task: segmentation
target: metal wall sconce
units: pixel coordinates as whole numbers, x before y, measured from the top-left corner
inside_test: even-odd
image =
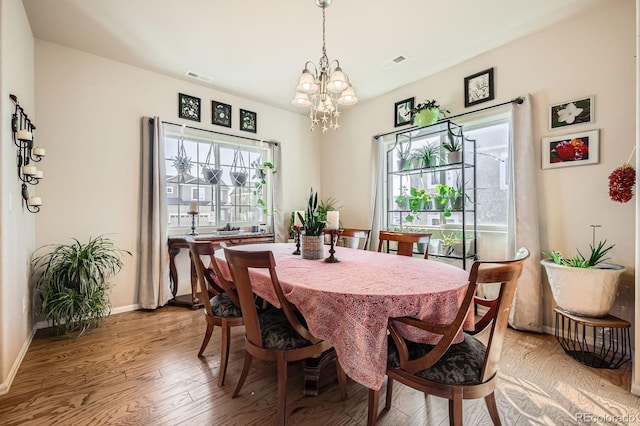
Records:
[[[13,141],[17,148],[17,158],[18,176],[22,183],[21,194],[28,212],[35,213],[39,212],[43,201],[40,197],[30,196],[27,184],[34,185],[38,184],[43,177],[43,171],[39,170],[33,163],[40,162],[45,155],[45,149],[40,147],[34,147],[34,131],[36,128],[22,108],[19,104],[16,96],[11,94],[10,97],[15,105],[15,109],[12,119],[12,123]]]

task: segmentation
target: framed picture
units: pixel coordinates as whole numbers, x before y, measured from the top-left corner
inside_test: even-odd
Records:
[[[493,67],[464,78],[465,107],[469,107],[484,102],[489,101],[494,99],[494,72]]]
[[[415,97],[413,97],[395,103],[394,112],[394,119],[395,127],[397,127],[411,123],[411,110],[414,106]]]
[[[179,118],[181,118],[200,122],[201,106],[201,102],[200,98],[193,97],[185,94],[179,93]]]
[[[232,114],[232,110],[231,105],[215,101],[212,101],[212,124],[218,125],[226,127],[232,127],[231,120]]]
[[[549,106],[549,129],[551,130],[563,127],[577,124],[590,123],[594,122],[594,95],[587,97],[570,101]]]
[[[240,109],[240,130],[256,133],[257,131],[257,113],[253,112],[242,109]]]
[[[576,166],[592,164],[597,164],[599,161],[599,129],[559,136],[546,137],[542,139],[542,169],[572,166]]]

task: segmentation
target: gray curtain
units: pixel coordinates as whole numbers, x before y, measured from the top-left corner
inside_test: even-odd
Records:
[[[371,141],[371,175],[370,177],[372,190],[370,210],[371,214],[370,220],[371,226],[371,235],[369,245],[369,250],[373,251],[377,251],[379,237],[379,233],[381,226],[381,217],[382,193],[381,183],[383,182],[382,176],[384,172],[380,166],[381,157],[381,153],[383,142],[380,138],[373,137]]]
[[[171,296],[169,277],[169,260],[167,240],[168,217],[166,201],[165,178],[164,146],[161,120],[157,117],[151,118],[143,116],[141,126],[141,170],[140,227],[138,252],[139,256],[138,278],[139,292],[138,298],[140,308],[147,309],[153,309],[165,305]]]
[[[276,242],[287,242],[288,237],[288,233],[285,229],[284,216],[282,209],[283,203],[283,182],[281,169],[282,163],[281,143],[278,142],[277,145],[272,145],[273,155],[273,162],[278,172],[272,175],[273,224],[274,228],[274,237]]]
[[[535,147],[539,145],[533,141],[531,97],[526,95],[522,104],[512,104],[512,142],[510,146],[511,167],[510,172],[511,183],[510,188],[508,226],[507,257],[513,257],[518,247],[526,247],[530,253],[530,257],[525,263],[523,271],[519,281],[509,320],[511,326],[517,329],[542,332],[543,293],[541,277],[540,256],[539,227],[537,206],[536,171],[538,166],[535,162]]]

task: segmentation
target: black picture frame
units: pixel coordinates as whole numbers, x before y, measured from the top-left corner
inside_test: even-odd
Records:
[[[179,109],[178,114],[179,118],[191,120],[200,122],[201,112],[201,99],[188,95],[179,92]]]
[[[232,109],[231,105],[222,102],[212,101],[212,124],[230,128],[232,127]]]
[[[248,110],[240,109],[240,130],[249,132],[253,133],[257,133],[257,113]]]
[[[490,68],[464,78],[465,107],[473,106],[477,104],[493,100],[495,95],[494,90],[494,68]]]
[[[395,103],[394,108],[394,123],[395,127],[403,126],[412,122],[411,111],[413,109],[415,101],[415,96]]]

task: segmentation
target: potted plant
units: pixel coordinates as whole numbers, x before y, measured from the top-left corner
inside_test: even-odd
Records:
[[[411,158],[410,148],[410,144],[399,144],[396,149],[398,154],[398,160],[397,164],[398,170],[408,170],[411,166],[410,162]]]
[[[447,155],[448,163],[451,164],[460,163],[462,160],[462,151],[463,145],[462,140],[462,136],[458,136],[454,135],[450,132],[447,132],[447,141],[442,144],[443,149],[447,151]]]
[[[324,256],[323,231],[326,225],[326,221],[321,220],[318,204],[318,195],[311,189],[307,205],[307,210],[304,218],[298,212],[298,216],[301,221],[304,228],[304,235],[301,236],[301,254],[303,259],[320,259]]]
[[[449,232],[441,231],[442,250],[442,254],[447,256],[452,254],[455,249],[454,245],[456,241],[457,237],[455,232]]]
[[[276,167],[270,162],[260,162],[256,160],[251,163],[251,165],[255,171],[253,178],[256,179],[254,186],[253,194],[257,197],[256,203],[262,210],[265,215],[269,214],[269,210],[263,197],[264,187],[266,185],[267,173],[270,172],[273,174],[277,173]]]
[[[436,166],[436,161],[440,153],[440,149],[438,145],[428,144],[416,149],[412,153],[412,159],[416,160],[417,164],[416,165],[417,168],[428,168]]]
[[[607,259],[606,255],[615,245],[606,246],[607,242],[603,240],[596,245],[590,244],[590,254],[587,259],[578,249],[576,255],[566,259],[559,251],[543,252],[550,259],[543,259],[541,263],[545,269],[555,302],[560,309],[579,315],[591,317],[599,317],[607,315],[615,302],[620,276],[626,269],[619,265],[604,263]]]
[[[80,336],[91,326],[98,326],[101,319],[109,315],[110,311],[109,289],[110,291],[109,279],[119,271],[123,265],[121,258],[123,254],[132,255],[129,251],[118,249],[110,239],[102,235],[83,244],[76,239],[71,244],[51,245],[43,246],[35,251],[46,248],[52,249],[47,253],[32,259],[33,274],[37,277],[34,288],[40,293],[41,305],[40,310],[45,316],[46,320],[51,320],[57,334],[74,333]]]
[[[473,239],[471,232],[467,231],[463,242],[463,232],[459,231],[455,233],[455,239],[452,244],[453,246],[453,253],[461,256],[470,254],[471,249],[471,243]]]
[[[418,104],[413,108],[411,110],[411,114],[414,124],[420,127],[431,125],[437,122],[441,113],[444,117],[449,111],[440,107],[440,106],[436,100],[426,100]]]
[[[449,209],[449,203],[451,191],[451,187],[445,184],[437,184],[435,187],[435,192],[433,197],[435,210],[444,211],[444,217],[450,217],[451,213]]]

